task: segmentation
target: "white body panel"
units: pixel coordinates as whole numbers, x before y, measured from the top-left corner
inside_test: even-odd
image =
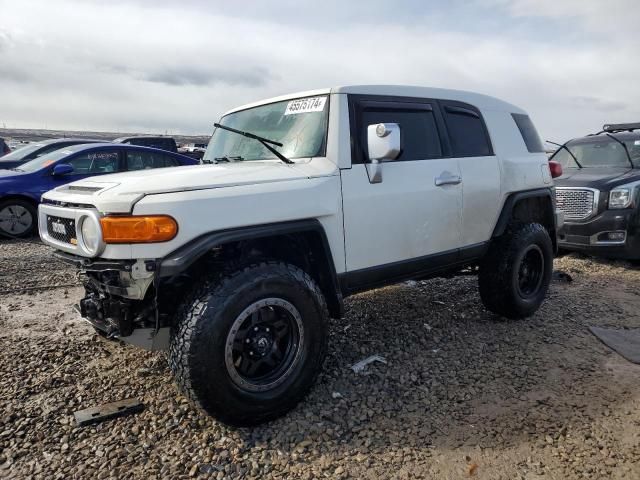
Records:
[[[383,179],[381,183],[370,184],[364,163],[342,171],[342,186],[345,226],[345,246],[348,271],[357,270],[420,257],[459,248],[461,241],[462,190],[460,185],[435,186],[434,179],[446,171],[459,176],[457,159],[429,160],[388,162],[383,165]]]
[[[50,203],[93,205],[98,214],[168,214],[179,223],[179,234],[170,242],[132,245],[108,245],[100,257],[114,259],[161,258],[198,236],[218,230],[302,219],[317,218],[325,229],[337,273],[358,270],[447,251],[489,240],[508,193],[549,186],[542,173],[546,164],[546,155],[529,153],[511,115],[524,112],[515,106],[491,97],[467,92],[419,87],[387,86],[352,86],[292,94],[241,107],[233,111],[287,99],[330,94],[326,157],[296,160],[292,166],[272,160],[170,168],[110,175],[81,181],[76,184],[97,189],[91,192],[70,191],[67,185],[46,193],[43,198]],[[486,122],[496,156],[389,162],[384,162],[382,183],[370,184],[364,164],[352,165],[350,121],[348,99],[350,94],[395,96],[463,101],[478,108]],[[462,178],[459,184],[436,187],[433,179],[446,171]],[[41,217],[51,207],[41,204]]]
[[[160,212],[170,215],[179,220],[180,229],[177,236],[171,242],[132,245],[132,258],[160,258],[204,233],[237,227],[275,223],[293,220],[317,218],[323,226],[333,253],[336,272],[344,272],[344,263],[342,235],[342,220],[340,204],[340,186],[336,168],[336,176],[247,185],[226,189],[199,190],[186,192],[160,194],[147,196],[135,205],[134,211],[136,215],[152,214]]]
[[[485,241],[491,237],[501,205],[499,157],[494,156],[486,157],[467,157],[458,159],[462,180],[462,237],[461,246],[471,246]]]

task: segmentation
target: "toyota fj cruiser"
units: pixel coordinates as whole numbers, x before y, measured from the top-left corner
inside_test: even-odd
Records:
[[[216,125],[204,158],[209,165],[111,175],[72,183],[46,193],[38,211],[41,240],[57,249],[57,256],[79,268],[86,292],[77,309],[102,334],[151,349],[168,348],[171,368],[181,389],[207,412],[229,424],[248,425],[270,420],[290,410],[310,389],[322,365],[327,347],[327,319],[341,317],[345,296],[408,279],[421,279],[477,267],[481,300],[490,311],[511,318],[530,317],[543,302],[551,277],[557,225],[552,177],[542,144],[527,114],[515,106],[487,96],[459,91],[403,86],[349,86],[284,96],[240,107],[225,114]]]

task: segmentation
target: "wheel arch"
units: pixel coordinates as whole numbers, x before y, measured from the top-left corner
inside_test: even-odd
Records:
[[[552,188],[541,188],[532,190],[512,193],[507,197],[493,232],[492,238],[499,237],[504,234],[507,228],[512,221],[529,222],[533,221],[542,224],[548,231],[552,241],[554,252],[557,252],[557,244],[555,212],[555,197]]]
[[[305,270],[319,285],[325,298],[332,318],[340,318],[343,314],[343,298],[339,285],[332,253],[324,228],[316,218],[296,221],[252,226],[206,233],[167,255],[159,261],[158,274],[159,279],[168,279],[180,276],[192,269],[205,257],[223,251],[224,258],[228,261],[240,260],[251,256],[277,259],[291,263]]]
[[[11,193],[0,197],[0,203],[4,203],[8,200],[20,200],[28,202],[34,206],[37,210],[39,203],[37,199],[29,195],[16,193]]]

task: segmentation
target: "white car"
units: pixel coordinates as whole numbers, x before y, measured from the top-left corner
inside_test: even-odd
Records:
[[[540,139],[526,113],[513,105],[487,96],[459,91],[407,86],[347,86],[288,95],[243,106],[226,113],[216,125],[204,159],[213,164],[103,176],[70,184],[45,193],[39,212],[40,238],[81,271],[87,293],[78,306],[83,317],[105,335],[152,349],[169,348],[171,368],[183,391],[209,413],[232,425],[251,425],[281,416],[303,398],[320,370],[327,347],[327,319],[342,317],[344,298],[358,292],[409,279],[420,279],[477,266],[481,297],[488,310],[514,319],[532,315],[543,302],[551,277],[557,226],[552,177]]]

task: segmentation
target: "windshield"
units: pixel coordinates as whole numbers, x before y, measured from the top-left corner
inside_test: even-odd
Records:
[[[591,138],[575,140],[567,143],[566,147],[577,160],[581,166],[585,168],[606,167],[631,167],[627,154],[623,145],[611,137],[605,136],[595,136]],[[640,140],[620,139],[626,146],[632,161],[635,166],[640,167]],[[579,168],[574,159],[565,148],[558,150],[551,159],[557,161],[565,168]]]
[[[42,156],[23,164],[16,168],[16,170],[30,172],[38,171],[47,166],[52,164],[65,157],[75,152],[66,149],[61,150],[57,150],[50,153]]]
[[[279,102],[256,107],[226,115],[220,122],[224,126],[248,132],[283,144],[283,147],[274,147],[288,159],[313,157],[325,155],[325,150],[329,103],[327,95]],[[255,160],[276,159],[278,158],[258,141],[235,133],[218,128],[214,131],[204,156],[204,161],[213,162],[226,158],[234,160]]]
[[[36,151],[44,146],[44,144],[39,143],[31,144],[27,145],[19,148],[6,155],[2,156],[0,159],[0,163],[4,161],[12,161],[21,160],[30,154]]]

